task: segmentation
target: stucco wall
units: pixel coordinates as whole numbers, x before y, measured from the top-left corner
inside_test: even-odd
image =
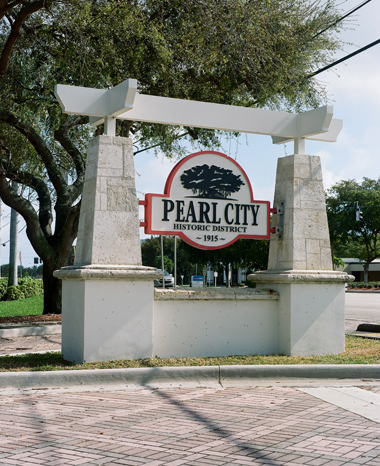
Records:
[[[277,318],[278,296],[277,292],[259,291],[248,289],[235,290],[221,289],[199,290],[155,290],[153,326],[153,352],[155,356],[163,357],[175,357],[196,356],[200,357],[232,355],[257,354],[277,354]]]

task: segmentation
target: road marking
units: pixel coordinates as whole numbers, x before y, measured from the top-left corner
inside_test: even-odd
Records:
[[[319,387],[317,388],[299,388],[299,390],[327,402],[373,421],[380,423],[380,395],[366,390],[355,387],[345,387],[337,388]]]

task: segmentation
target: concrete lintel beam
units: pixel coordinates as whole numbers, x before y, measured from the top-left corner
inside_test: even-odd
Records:
[[[137,94],[135,100],[133,109],[124,114],[120,114],[118,118],[122,119],[194,127],[276,136],[281,138],[294,139],[328,131],[328,126],[332,119],[333,107],[326,106],[299,114],[219,104],[161,97],[141,94]]]
[[[140,94],[136,94],[137,84],[136,79],[129,79],[111,89],[103,90],[63,85],[56,85],[55,94],[65,113],[89,115],[91,124],[97,125],[102,123],[108,118],[114,118],[146,122],[241,132],[273,136],[273,143],[280,143],[299,138],[309,138],[329,141],[336,140],[340,120],[333,120],[333,106],[325,106],[299,114],[236,106],[162,97]],[[330,136],[331,126],[336,129]],[[108,133],[114,133],[111,128]]]
[[[91,117],[97,117],[96,120],[100,118],[103,122],[106,117],[116,117],[122,113],[132,109],[137,89],[137,80],[133,79],[128,79],[113,88],[104,90],[73,86],[63,85],[59,84],[55,86],[55,95],[61,106],[64,113],[72,114],[87,115]]]
[[[339,134],[343,126],[343,121],[339,119],[332,119],[329,127],[327,132],[324,132],[307,136],[303,136],[305,139],[317,141],[328,142],[336,142]],[[288,137],[284,137],[272,136],[272,144],[281,144],[288,143],[294,140],[295,138]]]

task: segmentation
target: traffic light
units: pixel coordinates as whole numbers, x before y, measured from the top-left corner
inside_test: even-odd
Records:
[[[357,205],[356,210],[356,221],[362,221],[363,219],[363,213],[360,209],[359,205]]]

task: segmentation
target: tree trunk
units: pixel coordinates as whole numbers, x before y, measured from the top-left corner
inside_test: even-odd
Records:
[[[236,267],[232,267],[231,276],[232,274],[232,286],[237,286],[239,285],[238,280],[238,274],[239,269]]]
[[[369,263],[367,263],[369,262],[365,263],[363,267],[364,275],[364,283],[367,284],[368,282],[368,275],[369,267]]]
[[[44,261],[43,266],[43,273],[44,295],[44,303],[43,314],[62,314],[62,281],[58,279],[53,276],[53,272],[61,268],[59,261],[54,259]]]

